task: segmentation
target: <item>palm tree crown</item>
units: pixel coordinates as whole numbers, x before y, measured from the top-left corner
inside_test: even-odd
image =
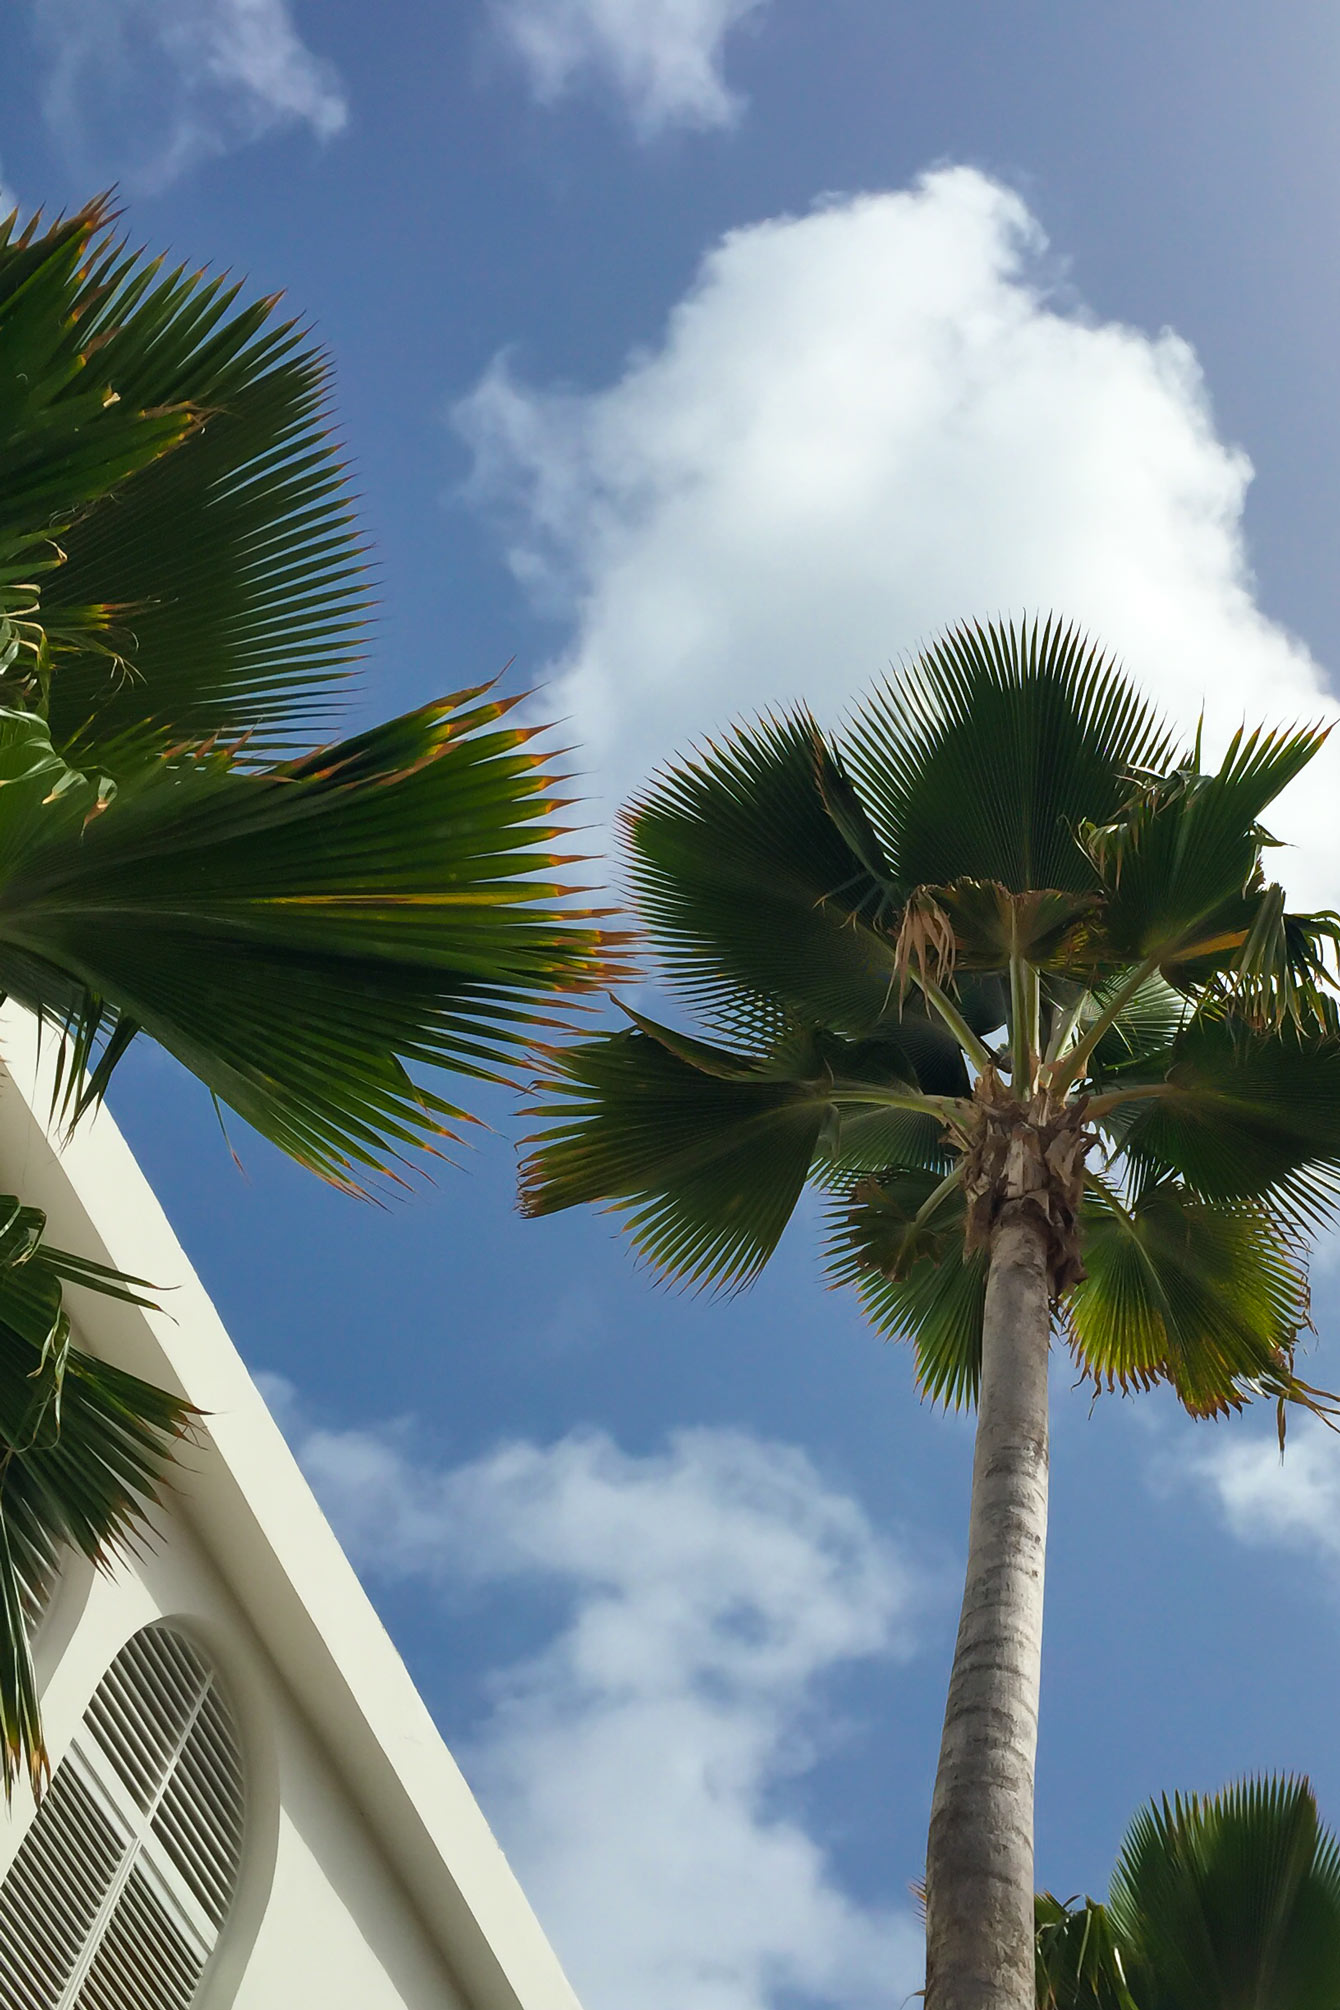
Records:
[[[329,367],[296,325],[229,283],[126,251],[100,202],[48,228],[0,220],[0,992],[31,1008],[60,1038],[59,1108],[72,1119],[96,1102],[135,1037],[154,1038],[263,1135],[322,1176],[353,1190],[391,1176],[412,1146],[433,1149],[465,1113],[442,1093],[441,1076],[495,1078],[549,1016],[552,993],[587,989],[603,975],[608,940],[557,879],[560,802],[530,735],[485,688],[463,691],[336,744],[323,745],[362,640],[369,592],[343,466],[328,433]],[[38,1564],[68,1542],[99,1559],[125,1545],[188,1418],[180,1404],[73,1348],[62,1290],[70,1284],[137,1297],[147,1288],[46,1246],[39,1214],[0,1196],[0,1770],[7,1790],[23,1763],[38,1784],[45,1760],[23,1609]]]
[[[973,1704],[983,1727],[1007,1705],[1002,1640],[1025,1641],[1014,1677],[1020,1790],[1030,1805],[1046,1470],[1046,1354],[1049,1323],[1095,1388],[1170,1387],[1193,1416],[1219,1416],[1259,1397],[1323,1405],[1294,1362],[1307,1319],[1306,1234],[1331,1208],[1340,1174],[1340,1025],[1326,985],[1337,917],[1293,914],[1264,868],[1263,812],[1321,746],[1318,729],[1239,733],[1215,768],[1174,738],[1121,674],[1074,630],[1052,623],[956,630],[878,690],[831,736],[802,708],[753,722],[661,773],[623,818],[633,892],[671,991],[701,1018],[691,1035],[627,1008],[628,1028],[550,1052],[522,1201],[536,1215],[581,1202],[613,1202],[641,1253],[665,1275],[695,1285],[745,1285],[770,1257],[808,1181],[827,1197],[829,1273],[856,1288],[878,1329],[911,1341],[922,1391],[952,1405],[977,1400],[993,1329],[1000,1402],[978,1429],[1006,1433],[982,1471],[1014,1473],[1010,1499],[976,1489],[969,1580],[959,1670],[999,1687]],[[1031,1841],[1010,1870],[1006,1955],[962,1957],[997,1969],[981,1987],[936,1982],[936,1911],[955,1880],[937,1861],[934,1826],[928,1878],[931,2010],[1023,2002],[1030,1987]],[[958,1828],[991,1854],[965,1732]],[[993,1907],[963,1884],[963,1917],[990,1921]]]
[[[1020,1168],[1049,1236],[1058,1326],[1091,1382],[1128,1389],[1169,1383],[1192,1415],[1217,1415],[1262,1394],[1309,1400],[1292,1364],[1308,1301],[1300,1237],[1329,1210],[1340,1174],[1340,1032],[1321,963],[1336,917],[1292,915],[1263,871],[1261,813],[1320,747],[1318,730],[1238,735],[1216,772],[1203,775],[1119,674],[1070,629],[961,630],[872,697],[833,740],[802,710],[756,723],[662,776],[623,818],[634,891],[672,992],[702,1013],[711,1040],[688,1036],[629,1009],[630,1029],[550,1052],[544,1127],[524,1173],[530,1212],[613,1199],[641,1252],[667,1275],[695,1284],[746,1284],[770,1256],[808,1180],[829,1198],[831,1274],[855,1285],[877,1327],[912,1341],[922,1390],[957,1405],[977,1390],[989,1230],[1021,1118],[1031,1118],[1041,1154]]]

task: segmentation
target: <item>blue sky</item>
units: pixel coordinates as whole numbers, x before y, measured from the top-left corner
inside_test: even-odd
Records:
[[[340,414],[384,595],[361,707],[384,714],[501,669],[565,719],[595,819],[655,761],[748,708],[805,694],[827,715],[936,626],[958,616],[1055,603],[1094,627],[1182,721],[1334,712],[1326,666],[1340,649],[1340,414],[1334,394],[1340,23],[1322,4],[1245,5],[865,0],[382,0],[13,0],[0,19],[7,101],[0,178],[24,204],[62,205],[118,181],[134,237],[284,288],[336,357]],[[909,1881],[917,1876],[960,1573],[970,1432],[917,1403],[906,1362],[820,1284],[806,1215],[752,1293],[720,1305],[653,1290],[600,1217],[523,1224],[512,1208],[515,1120],[501,1098],[468,1164],[389,1212],[355,1206],[243,1138],[239,1179],[201,1094],[149,1051],[128,1063],[114,1107],[248,1360],[257,1368],[449,1739],[462,1758],[590,2010],[862,2010],[917,1986]],[[1340,1820],[1333,1670],[1340,1647],[1340,1443],[1300,1429],[1281,1471],[1264,1417],[1192,1430],[1159,1401],[1090,1404],[1058,1363],[1038,1874],[1061,1893],[1103,1886],[1123,1824],[1143,1796],[1267,1767],[1307,1769]],[[1329,753],[1283,813],[1290,885],[1308,901],[1340,900]],[[1319,1251],[1313,1379],[1335,1382],[1336,1266]]]

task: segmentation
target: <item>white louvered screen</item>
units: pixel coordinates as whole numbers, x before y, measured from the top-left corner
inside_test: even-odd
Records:
[[[0,1889],[0,2002],[5,2010],[188,2010],[231,1901],[240,1858],[243,1822],[241,1754],[233,1718],[204,1656],[187,1637],[157,1624],[136,1635],[119,1654],[102,1682]]]

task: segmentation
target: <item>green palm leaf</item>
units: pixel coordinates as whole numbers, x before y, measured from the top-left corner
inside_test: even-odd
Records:
[[[77,635],[60,651],[50,707],[54,734],[81,759],[152,730],[162,743],[247,736],[246,758],[253,762],[309,740],[333,718],[332,702],[348,666],[362,652],[369,598],[344,469],[328,431],[329,367],[321,353],[304,346],[294,323],[266,329],[254,309],[240,313],[176,371],[162,370],[162,389],[200,414],[188,437],[75,521],[61,539],[65,560],[44,585],[43,614],[57,627],[82,607],[108,607],[110,635],[127,668],[109,677],[106,648],[80,650]],[[138,312],[182,313],[187,304],[161,289]],[[235,291],[193,279],[217,315]],[[111,346],[104,367],[115,368],[119,352]],[[255,331],[239,350],[236,336]]]
[[[1299,1331],[1309,1322],[1306,1276],[1286,1234],[1265,1207],[1247,1200],[1206,1201],[1167,1178],[1147,1186],[1127,1205],[1101,1181],[1095,1181],[1085,1206],[1083,1249],[1087,1277],[1071,1289],[1062,1306],[1063,1321],[1078,1363],[1097,1385],[1126,1390],[1168,1383],[1191,1415],[1224,1415],[1262,1392],[1285,1394],[1293,1387],[1292,1358]]]
[[[854,1038],[893,1031],[957,1057],[957,1042],[907,989],[907,974],[900,966],[896,925],[904,896],[892,881],[880,844],[835,756],[808,712],[751,722],[661,778],[629,807],[623,818],[633,893],[673,989],[730,1031],[775,1028],[791,1017],[816,1021]],[[1004,995],[997,977],[977,974],[960,981],[954,995],[967,1023],[976,1032],[989,1032],[1005,1020]]]
[[[248,760],[290,747],[329,717],[333,687],[360,646],[366,596],[343,470],[326,431],[329,367],[292,322],[276,323],[269,300],[239,305],[239,287],[129,255],[111,236],[105,209],[97,205],[27,245],[0,239],[0,434],[6,462],[6,496],[0,504],[0,561],[8,541],[39,567],[38,597],[30,612],[47,643],[39,680],[56,744],[81,758],[126,764],[128,747],[249,735]]]
[[[1046,1892],[1035,1895],[1037,2010],[1142,2010],[1128,1989],[1122,1953],[1108,1907],[1092,1900],[1063,1902]]]
[[[1096,1085],[1111,1086],[1126,1070],[1135,1075],[1141,1063],[1166,1066],[1176,1039],[1192,1012],[1185,995],[1154,972],[1124,1002],[1095,1049],[1091,1066]],[[1095,1021],[1120,988],[1119,982],[1110,980],[1085,996],[1078,1019],[1079,1032]]]
[[[1307,1780],[1273,1778],[1244,1781],[1217,1795],[1166,1797],[1142,1810],[1127,1831],[1108,1903],[1063,1904],[1047,1892],[1036,1895],[1037,2010],[1332,2010],[1340,2000],[1340,1851],[1320,1821]]]
[[[534,1112],[547,1123],[531,1140],[535,1148],[523,1171],[523,1210],[537,1215],[584,1200],[608,1199],[623,1215],[634,1245],[661,1273],[687,1283],[736,1287],[754,1276],[776,1246],[803,1190],[831,1106],[813,1084],[764,1072],[767,1063],[732,1078],[696,1067],[650,1032],[632,1031],[566,1050],[549,1086],[561,1099]]]
[[[944,1121],[940,1115],[882,1106],[846,1104],[838,1109],[822,1141],[822,1151],[811,1170],[815,1183],[844,1194],[851,1190],[853,1175],[881,1176],[894,1168],[934,1169],[941,1177],[948,1169],[952,1154],[946,1142]],[[864,1044],[894,1054],[898,1051],[882,1042]]]
[[[892,895],[842,833],[825,800],[820,774],[831,758],[812,718],[799,712],[753,722],[661,778],[625,812],[631,882],[639,910],[656,941],[663,967],[679,994],[710,1012],[743,1013],[764,1008],[819,1020],[856,1037],[895,1015],[898,988],[893,939],[876,925]]]
[[[884,845],[894,878],[907,889],[968,879],[998,883],[1015,894],[1046,888],[1086,893],[1098,878],[1075,839],[1082,820],[1104,821],[1128,797],[1132,772],[1160,767],[1168,758],[1169,736],[1109,659],[1072,627],[1035,621],[1029,627],[964,625],[943,638],[857,708],[841,738],[842,752]]]
[[[813,1169],[841,1159],[845,1124],[908,1116],[908,1148],[923,1157],[934,1152],[944,1113],[943,1100],[921,1093],[902,1046],[881,1042],[849,1043],[802,1028],[752,1055],[692,1041],[637,1014],[635,1030],[551,1052],[543,1087],[552,1097],[531,1113],[543,1122],[522,1173],[522,1208],[535,1216],[589,1200],[608,1199],[623,1215],[635,1246],[664,1275],[690,1285],[740,1286],[755,1275],[779,1241]]]
[[[63,1288],[71,1284],[140,1305],[149,1304],[142,1282],[54,1249],[44,1242],[45,1217],[10,1196],[0,1196],[0,1766],[7,1796],[21,1770],[39,1787],[46,1764],[29,1638],[31,1622],[62,1548],[74,1547],[99,1565],[135,1546],[190,1411],[181,1401],[73,1347]]]
[[[964,878],[929,890],[935,904],[951,923],[955,946],[955,966],[996,972],[1008,968],[1012,956],[1023,956],[1039,970],[1066,972],[1076,965],[1085,970],[1091,961],[1091,920],[1099,898],[1091,891],[1040,889],[1020,894],[1010,892],[998,882]]]
[[[184,437],[192,422],[187,410],[153,410],[108,396],[111,387],[93,360],[79,314],[89,243],[103,224],[104,210],[97,203],[38,237],[32,227],[16,238],[13,216],[0,223],[0,447],[6,474],[0,498],[0,568],[10,567],[23,552],[51,557],[51,526],[60,524]]]
[[[1340,1170],[1340,1036],[1322,1029],[1264,1029],[1215,1011],[1202,1011],[1185,1024],[1162,1054],[1148,1053],[1140,1066],[1122,1074],[1111,1116],[1132,1165],[1150,1174],[1174,1173],[1205,1198],[1228,1200],[1269,1196],[1305,1221],[1318,1222],[1328,1215]]]
[[[1238,962],[1253,927],[1263,893],[1259,856],[1265,837],[1257,822],[1262,812],[1317,754],[1327,734],[1308,728],[1284,733],[1236,733],[1217,773],[1201,775],[1191,765],[1142,781],[1114,821],[1081,826],[1081,838],[1105,885],[1104,936],[1108,952],[1130,965],[1151,960],[1192,977]]]
[[[1305,1780],[1247,1781],[1211,1798],[1177,1796],[1145,1809],[1132,1824],[1114,1875],[1110,1908],[1141,2010],[1236,2010],[1239,2005],[1269,2005],[1271,2010],[1333,2010],[1340,1997],[1340,1849],[1319,1822],[1315,1800]]]
[[[408,1071],[429,1066],[489,1077],[542,1020],[535,998],[590,981],[595,929],[554,909],[563,889],[539,879],[550,787],[522,731],[502,723],[508,707],[472,694],[445,701],[283,769],[258,776],[209,759],[160,763],[109,802],[96,783],[63,769],[32,715],[0,714],[0,771],[12,776],[0,793],[0,982],[27,1005],[64,1026],[80,1065],[103,1033],[113,1035],[83,1100],[100,1093],[131,1032],[144,1029],[268,1138],[328,1177],[345,1181],[386,1165],[385,1153],[438,1136],[452,1108]]]
[[[975,1402],[981,1373],[983,1310],[989,1261],[984,1249],[965,1254],[962,1190],[947,1182],[943,1161],[928,1166],[911,1162],[859,1183],[852,1194],[830,1210],[829,1273],[835,1283],[853,1285],[875,1330],[888,1338],[912,1342],[917,1387],[927,1399],[957,1409]]]

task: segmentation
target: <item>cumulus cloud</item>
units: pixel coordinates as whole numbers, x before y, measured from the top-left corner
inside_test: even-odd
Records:
[[[730,232],[710,253],[655,344],[633,355],[617,381],[593,390],[532,386],[502,357],[455,414],[475,461],[467,493],[500,517],[516,577],[574,628],[546,698],[590,751],[597,784],[618,796],[660,760],[742,712],[804,695],[829,719],[899,654],[959,618],[1056,607],[1091,629],[1189,726],[1202,706],[1218,739],[1243,718],[1335,715],[1315,662],[1257,603],[1242,530],[1250,463],[1218,436],[1200,366],[1184,339],[1094,319],[1057,283],[1041,227],[1017,194],[969,167],[947,167],[898,192],[862,194]],[[1291,889],[1309,900],[1338,892],[1332,859],[1333,754],[1291,796],[1283,833],[1304,847],[1289,867]]]
[[[903,1554],[877,1536],[857,1502],[827,1486],[801,1451],[730,1430],[677,1432],[661,1454],[631,1457],[600,1432],[578,1433],[548,1447],[519,1441],[469,1464],[442,1470],[414,1460],[404,1433],[306,1430],[280,1402],[301,1460],[355,1560],[367,1574],[421,1582],[443,1593],[507,1584],[563,1608],[541,1651],[496,1672],[474,1744],[461,1755],[500,1837],[589,2010],[762,2010],[791,2001],[856,2010],[902,2001],[920,1982],[919,1933],[907,1907],[874,1909],[851,1898],[795,1806],[798,1778],[814,1763],[825,1679],[859,1657],[907,1655],[926,1586]]]
[[[1340,1565],[1340,1448],[1333,1433],[1311,1417],[1290,1428],[1285,1459],[1281,1460],[1275,1437],[1232,1437],[1178,1462],[1178,1470],[1207,1492],[1236,1538],[1256,1546],[1280,1546],[1319,1556],[1332,1565]]]
[[[729,125],[738,114],[741,102],[728,88],[722,70],[723,48],[728,32],[764,6],[766,0],[495,0],[494,15],[504,38],[526,66],[535,94],[542,103],[553,103],[584,80],[595,79],[614,88],[643,138],[674,126],[708,128]]]
[[[159,189],[204,158],[224,153],[286,126],[305,125],[321,139],[330,139],[347,121],[347,105],[336,68],[306,47],[294,24],[288,0],[34,0],[37,33],[50,62],[43,98],[46,121],[84,169],[109,168],[138,189]]]

